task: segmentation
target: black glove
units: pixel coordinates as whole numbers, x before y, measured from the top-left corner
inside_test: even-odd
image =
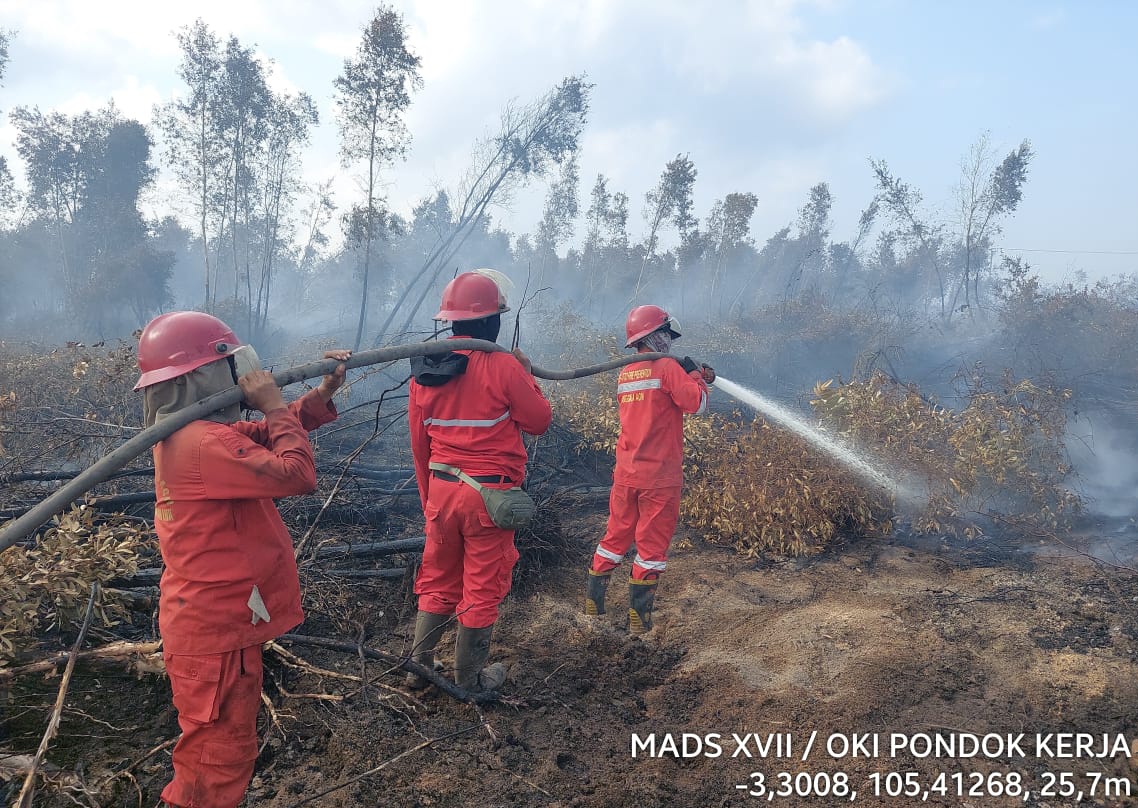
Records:
[[[700,370],[700,365],[693,360],[690,356],[686,356],[681,360],[678,361],[685,372],[689,373]]]
[[[716,378],[716,372],[712,367],[704,363],[700,367],[700,371],[703,378],[706,383],[710,384],[714,382]]]

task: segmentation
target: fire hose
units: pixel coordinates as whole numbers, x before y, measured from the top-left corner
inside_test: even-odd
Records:
[[[0,528],[0,553],[30,535],[52,517],[64,510],[82,494],[105,480],[142,453],[184,426],[213,412],[242,401],[242,390],[235,386],[205,398],[140,432],[58,489],[30,510]],[[451,339],[443,341],[408,344],[359,352],[343,363],[349,369],[384,363],[412,357],[440,354],[456,350],[477,350],[491,352],[509,352],[506,348],[490,341],[474,339]],[[571,380],[601,373],[638,361],[653,360],[667,355],[659,353],[641,353],[622,357],[600,364],[562,371],[547,370],[533,365],[532,375],[546,380]],[[332,373],[340,363],[334,359],[326,359],[274,372],[273,377],[279,387]]]

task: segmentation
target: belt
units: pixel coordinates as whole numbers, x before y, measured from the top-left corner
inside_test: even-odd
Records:
[[[513,484],[512,479],[505,475],[472,475],[472,479],[480,483],[486,483],[497,484],[506,483]],[[458,477],[449,473],[437,470],[432,470],[431,474],[436,478],[452,482],[460,482]]]

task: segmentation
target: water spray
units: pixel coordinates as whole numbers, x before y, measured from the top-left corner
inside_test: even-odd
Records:
[[[863,478],[885,489],[898,500],[914,499],[914,495],[908,487],[897,481],[859,456],[854,450],[834,436],[827,434],[784,407],[755,392],[717,374],[714,386],[736,399],[790,430],[829,455]]]
[[[104,481],[136,457],[187,424],[240,401],[243,394],[238,385],[208,397],[166,418],[139,433],[65,484],[27,512],[0,528],[0,553],[25,538],[95,485]],[[508,352],[507,348],[490,341],[474,339],[451,339],[394,346],[355,353],[345,362],[327,359],[275,372],[273,377],[279,387],[332,373],[340,363],[350,369],[420,356],[441,354],[459,350],[476,350],[490,352]],[[607,371],[635,362],[663,358],[665,354],[642,353],[622,357],[597,365],[557,372],[532,365],[533,376],[549,380],[571,380]]]

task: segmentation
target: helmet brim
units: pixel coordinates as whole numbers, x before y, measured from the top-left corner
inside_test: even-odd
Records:
[[[206,357],[193,361],[154,369],[142,373],[133,389],[136,392],[146,387],[176,378],[191,372],[210,363],[224,359],[234,353],[237,347],[215,357]]]
[[[475,312],[467,310],[448,310],[444,309],[437,312],[432,319],[439,322],[456,322],[483,319],[510,311],[510,306],[505,306],[494,312]]]

